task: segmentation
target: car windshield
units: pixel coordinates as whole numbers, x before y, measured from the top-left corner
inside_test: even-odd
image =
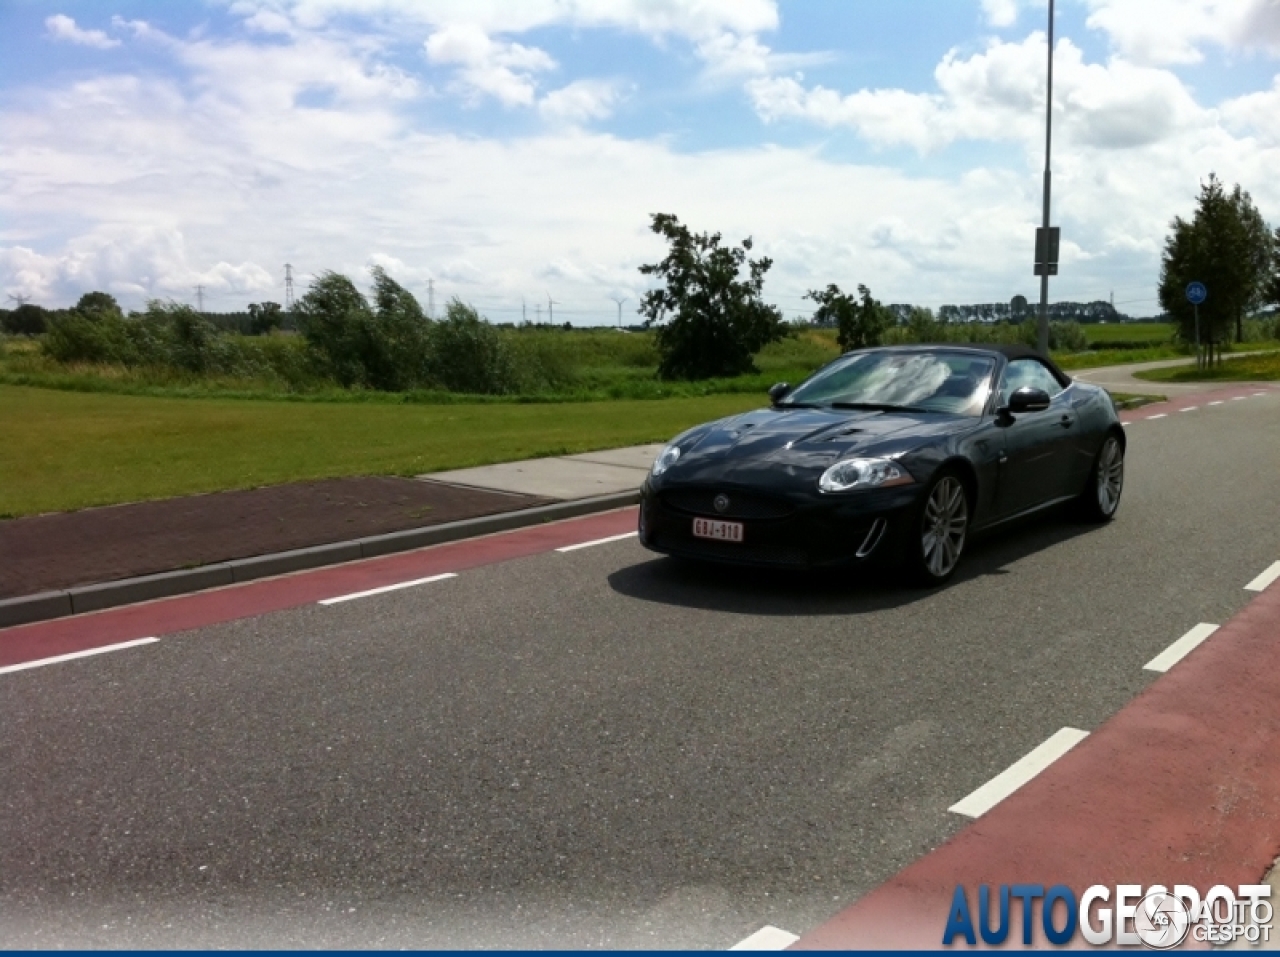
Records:
[[[796,407],[865,408],[870,410],[937,412],[974,416],[982,414],[990,391],[995,359],[956,352],[906,352],[870,351],[854,354],[837,360],[808,379],[777,404],[779,408]]]

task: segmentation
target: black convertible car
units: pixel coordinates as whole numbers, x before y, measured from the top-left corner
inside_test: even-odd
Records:
[[[1072,380],[1050,361],[1024,347],[904,346],[865,349],[845,354],[793,389],[782,383],[770,389],[771,407],[697,426],[674,439],[657,458],[643,486],[639,525],[640,542],[654,551],[684,557],[759,566],[807,568],[885,561],[902,562],[923,584],[943,583],[954,571],[971,533],[1074,499],[1084,516],[1101,523],[1114,517],[1122,493],[1126,439],[1110,396],[1101,388]]]

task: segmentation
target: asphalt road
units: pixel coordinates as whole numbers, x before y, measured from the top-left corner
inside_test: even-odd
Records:
[[[804,580],[778,574],[699,570],[643,551],[633,539],[470,569],[455,578],[330,606],[308,606],[167,637],[153,645],[0,676],[0,915],[4,946],[469,947],[727,947],[768,923],[796,933],[809,929],[969,823],[946,809],[1065,726],[1093,730],[1156,677],[1141,666],[1198,622],[1224,622],[1252,597],[1242,586],[1280,556],[1280,392],[1131,424],[1127,487],[1117,521],[1097,529],[1054,516],[977,544],[953,584],[936,592],[909,591],[889,581]]]

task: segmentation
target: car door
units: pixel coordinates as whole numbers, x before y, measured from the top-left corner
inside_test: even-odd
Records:
[[[1003,428],[1004,452],[998,481],[997,514],[1006,517],[1067,495],[1078,417],[1058,380],[1038,359],[1021,358],[1009,361],[1002,379],[998,405],[1006,407],[1010,395],[1017,389],[1028,386],[1043,390],[1051,397],[1050,407],[1043,411],[1016,414]]]

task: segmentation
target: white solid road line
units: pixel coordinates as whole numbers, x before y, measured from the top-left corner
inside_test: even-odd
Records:
[[[1145,417],[1150,420],[1160,419],[1166,417],[1167,413],[1162,413]]]
[[[1036,748],[993,779],[947,809],[951,812],[977,818],[1009,796],[1048,767],[1078,743],[1088,736],[1088,732],[1068,727],[1061,729]]]
[[[566,553],[598,545],[619,541],[638,536],[638,531],[632,531],[627,533],[562,547],[555,549],[558,553]]]
[[[321,600],[317,603],[327,606],[352,600],[381,594],[457,577],[456,573],[445,573],[437,575],[399,583],[349,594]]]
[[[768,924],[728,949],[738,951],[784,950],[799,939],[798,935],[793,934]]]
[[[1199,623],[1144,666],[1144,670],[1159,672],[1165,672],[1199,645],[1219,628],[1217,624]]]
[[[1280,560],[1270,565],[1267,569],[1245,586],[1246,590],[1256,591],[1260,592],[1264,590],[1278,579],[1280,579]]]
[[[6,674],[101,654],[158,642],[159,638],[147,637],[115,644],[7,666],[0,667],[0,674]]]

